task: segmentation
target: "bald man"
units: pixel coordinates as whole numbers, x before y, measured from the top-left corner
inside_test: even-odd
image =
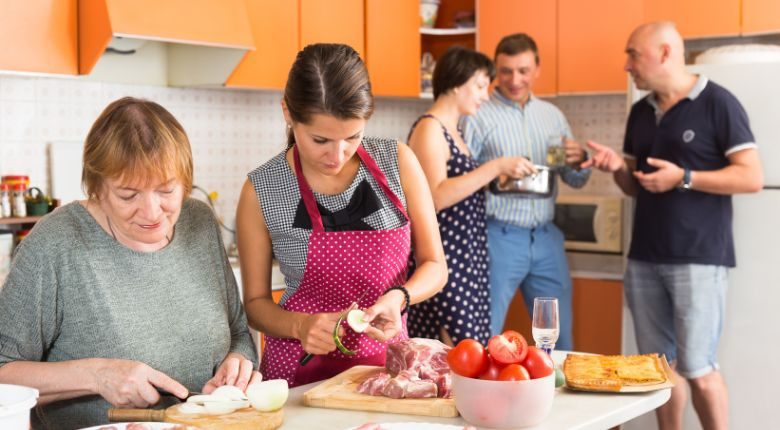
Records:
[[[671,22],[643,24],[632,33],[627,43],[625,70],[629,72],[638,88],[651,92],[632,107],[627,123],[622,158],[607,147],[588,142],[594,154],[582,165],[613,173],[614,180],[627,195],[636,197],[634,225],[625,278],[625,294],[634,319],[637,342],[641,353],[661,352],[672,362],[676,374],[689,381],[693,404],[704,429],[719,429],[728,427],[728,393],[718,367],[716,353],[724,317],[728,268],[736,266],[732,233],[732,194],[756,192],[762,188],[763,176],[756,147],[745,110],[730,92],[703,76],[689,73],[685,68],[683,40]],[[685,384],[678,383],[672,391],[672,399],[656,411],[660,429],[682,429],[683,408],[687,402]]]

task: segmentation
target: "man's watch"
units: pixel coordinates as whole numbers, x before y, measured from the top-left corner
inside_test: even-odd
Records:
[[[682,181],[678,187],[679,190],[685,192],[683,191],[688,191],[692,189],[691,174],[691,170],[688,168],[684,168],[684,173]]]

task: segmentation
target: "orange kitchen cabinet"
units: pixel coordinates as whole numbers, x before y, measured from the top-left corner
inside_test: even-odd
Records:
[[[364,5],[363,0],[300,0],[300,38],[301,48],[314,43],[343,43],[351,46],[365,59],[364,29]]]
[[[272,293],[273,302],[278,303],[281,298],[285,290],[283,289],[279,289],[281,290],[273,290]]]
[[[776,0],[742,0],[742,24],[741,29],[743,34],[756,34],[763,33],[780,32],[780,3]]]
[[[225,85],[229,87],[237,87],[283,89],[286,83],[288,73],[300,47],[299,16],[299,6],[297,1],[259,0],[247,0],[248,13],[256,49],[247,53],[230,76]]]
[[[533,90],[536,95],[556,95],[557,88],[557,3],[553,1],[511,0],[478,1],[477,20],[478,33],[477,38],[478,50],[489,57],[494,58],[495,49],[500,40],[507,35],[515,33],[526,33],[534,39],[539,50],[541,70],[539,78],[536,82]]]
[[[77,75],[78,71],[78,59],[77,0],[38,0],[31,3],[17,0],[0,0],[0,70]]]
[[[420,90],[420,63],[419,0],[395,0],[391,2],[384,0],[365,0],[365,57],[374,95],[387,96],[418,97]]]
[[[734,36],[740,33],[740,0],[645,0],[644,9],[644,22],[662,21],[674,21],[683,38],[698,38],[720,36]],[[766,0],[767,4],[777,2],[774,0]]]
[[[623,286],[622,281],[578,278],[574,278],[572,303],[574,316],[573,333],[574,340],[577,350],[587,352],[606,354],[622,354],[622,346]]]
[[[476,0],[441,0],[437,12],[434,28],[420,28],[421,59],[427,52],[436,62],[450,47],[459,46],[471,49],[476,49],[476,22],[474,28],[458,28],[457,19],[464,19],[467,15],[476,16]],[[432,93],[426,93],[423,97],[432,97]]]
[[[576,93],[625,92],[627,79],[624,69],[625,59],[625,44],[629,35],[642,21],[644,4],[642,0],[558,0],[558,94]]]
[[[622,342],[623,285],[621,281],[574,278],[573,283],[573,292],[572,303],[573,321],[572,328],[575,351],[605,354],[621,354]],[[526,309],[522,294],[518,291],[509,307],[504,328],[518,331],[525,337],[529,344],[534,345],[531,329],[531,320]]]

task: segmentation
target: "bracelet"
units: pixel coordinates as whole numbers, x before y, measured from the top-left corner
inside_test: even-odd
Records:
[[[399,290],[404,294],[405,298],[405,304],[403,308],[400,313],[402,315],[406,313],[408,311],[411,299],[410,297],[410,293],[408,291],[405,287],[401,285],[396,285],[398,286],[393,286],[387,289],[382,295],[384,295],[393,290]]]

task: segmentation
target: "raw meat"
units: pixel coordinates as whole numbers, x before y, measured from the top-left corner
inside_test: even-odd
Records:
[[[371,395],[376,396],[382,395],[384,388],[387,383],[391,378],[390,374],[386,372],[381,372],[376,375],[368,378],[360,384],[358,388],[358,392]]]
[[[451,348],[436,340],[419,338],[415,338],[389,345],[387,350],[386,363],[387,372],[382,372],[364,381],[358,388],[358,392],[371,395],[382,395],[393,398],[418,398],[451,397],[451,379],[446,359],[447,351]]]
[[[404,398],[433,398],[437,397],[437,386],[433,381],[420,379],[417,373],[411,370],[401,370],[396,376],[388,380],[382,392],[384,396],[397,399]]]
[[[355,430],[383,430],[381,426],[379,424],[371,423],[366,423],[356,428]]]

